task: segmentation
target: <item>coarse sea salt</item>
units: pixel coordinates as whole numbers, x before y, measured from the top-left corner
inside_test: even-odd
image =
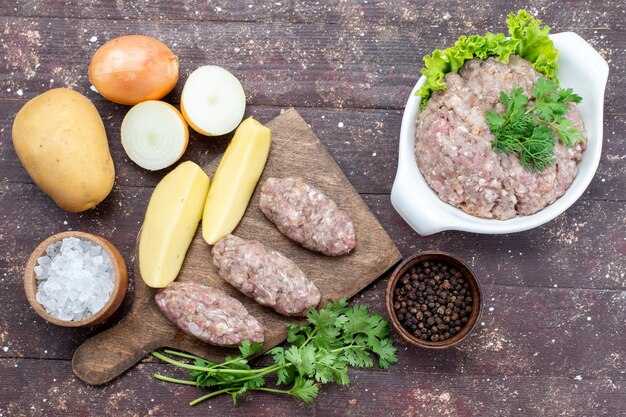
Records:
[[[70,237],[49,245],[45,250],[46,254],[38,259],[34,271],[38,282],[36,298],[44,307],[49,314],[58,319],[68,321],[76,321],[85,319],[95,314],[102,309],[111,296],[114,286],[115,279],[113,266],[110,258],[101,246],[89,240]]]

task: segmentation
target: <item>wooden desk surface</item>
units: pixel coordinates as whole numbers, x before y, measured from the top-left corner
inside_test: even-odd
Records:
[[[296,415],[433,416],[626,416],[626,156],[625,133],[626,8],[620,0],[520,1],[482,1],[358,0],[194,1],[164,0],[129,2],[95,1],[0,1],[0,220],[0,416],[138,416],[247,415],[279,417]],[[475,333],[459,347],[442,353],[415,349],[394,336],[401,361],[389,370],[352,370],[350,386],[325,385],[312,406],[262,392],[246,397],[234,409],[229,398],[217,398],[190,409],[186,403],[200,395],[198,389],[162,383],[151,377],[168,367],[149,358],[107,386],[89,387],[73,377],[70,360],[75,347],[104,327],[82,330],[58,328],[42,321],[26,303],[22,285],[23,268],[32,249],[48,235],[70,229],[92,232],[112,240],[132,266],[134,242],[153,186],[164,174],[146,172],[129,161],[119,143],[119,127],[127,107],[107,102],[91,89],[86,70],[94,51],[110,38],[131,33],[147,34],[163,40],[180,58],[182,80],[200,64],[223,65],[240,78],[248,95],[247,113],[265,122],[293,105],[309,123],[405,255],[428,249],[448,250],[469,262],[479,276],[485,293],[484,315]],[[420,238],[396,213],[388,200],[397,162],[397,143],[403,106],[419,74],[421,58],[435,48],[446,47],[463,34],[505,31],[505,14],[525,6],[556,31],[575,31],[593,45],[609,63],[611,72],[606,93],[603,154],[597,174],[583,197],[562,216],[532,231],[502,236],[447,232]],[[16,157],[10,137],[14,115],[26,101],[51,87],[71,87],[93,100],[104,120],[117,170],[115,190],[97,209],[77,215],[62,211],[34,185]],[[204,164],[221,155],[227,140],[192,136],[185,158]],[[384,314],[385,275],[353,300]],[[182,86],[181,81],[166,100],[177,104]],[[123,307],[110,323],[120,319],[133,300],[130,292]]]

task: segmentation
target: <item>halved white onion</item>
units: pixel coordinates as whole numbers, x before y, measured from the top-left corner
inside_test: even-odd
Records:
[[[191,127],[200,134],[208,136],[216,136],[223,135],[232,131],[238,126],[242,119],[245,111],[246,99],[242,85],[234,75],[222,67],[209,65],[198,68],[189,76],[184,86],[181,99],[181,110],[184,117]]]
[[[183,117],[178,110],[169,104],[161,101],[152,100],[140,103],[131,108],[124,118],[121,127],[121,138],[123,147],[130,159],[138,165],[147,170],[159,170],[170,166],[180,158],[186,149],[188,142],[188,129]]]

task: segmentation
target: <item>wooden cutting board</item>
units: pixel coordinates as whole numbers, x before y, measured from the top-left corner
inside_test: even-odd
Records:
[[[296,111],[291,108],[267,124],[272,131],[272,142],[269,160],[259,184],[269,177],[300,176],[323,191],[353,218],[358,246],[349,255],[338,257],[329,257],[307,250],[283,236],[259,209],[260,185],[256,190],[244,217],[234,233],[242,238],[255,239],[285,254],[296,263],[321,291],[322,297],[321,305],[333,300],[352,297],[394,265],[402,257],[395,245],[362,199],[316,136]],[[106,383],[129,369],[151,351],[165,346],[186,351],[214,360],[220,360],[229,355],[236,354],[238,350],[211,346],[181,332],[159,312],[153,300],[156,290],[145,286],[135,261],[134,271],[135,283],[135,300],[128,315],[116,325],[85,341],[74,353],[72,364],[75,375],[86,383],[94,385]],[[182,269],[177,279],[181,281],[193,281],[220,288],[241,301],[252,315],[259,319],[266,329],[264,351],[282,342],[287,336],[286,323],[304,320],[282,316],[270,309],[259,305],[236,290],[220,278],[213,264],[209,245],[204,242],[199,229],[186,256]],[[214,161],[204,169],[211,178],[219,161]]]

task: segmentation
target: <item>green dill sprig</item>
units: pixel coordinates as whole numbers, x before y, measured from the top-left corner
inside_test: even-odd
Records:
[[[306,316],[309,324],[305,326],[288,324],[288,348],[276,347],[267,352],[273,359],[274,364],[261,368],[251,368],[247,360],[262,348],[262,344],[251,344],[246,340],[239,348],[241,355],[227,358],[223,363],[212,362],[194,355],[172,350],[165,350],[166,355],[156,352],[151,353],[159,359],[190,371],[188,380],[178,379],[158,374],[153,375],[158,379],[168,382],[214,389],[189,404],[193,405],[210,398],[224,394],[230,394],[235,405],[238,397],[249,391],[262,391],[290,395],[306,403],[311,402],[318,394],[318,385],[333,382],[344,385],[349,383],[348,366],[372,367],[376,357],[379,368],[386,369],[397,361],[397,350],[389,336],[388,322],[378,314],[370,314],[365,306],[359,305],[349,308],[345,299],[330,304],[320,310],[311,309]],[[276,386],[287,386],[287,389],[265,387],[265,376],[276,374]],[[170,356],[193,361],[189,363],[175,359]]]
[[[582,134],[566,116],[570,109],[569,103],[578,103],[583,99],[578,95],[573,93],[572,88],[560,89],[557,83],[545,78],[539,78],[531,91],[534,101],[525,95],[522,88],[514,88],[510,94],[500,91],[500,101],[507,109],[501,113],[490,111],[486,112],[486,121],[494,137],[491,148],[495,151],[519,155],[520,164],[527,170],[534,172],[541,172],[555,163],[555,147],[558,139],[568,147],[572,147],[576,142],[583,141]]]

